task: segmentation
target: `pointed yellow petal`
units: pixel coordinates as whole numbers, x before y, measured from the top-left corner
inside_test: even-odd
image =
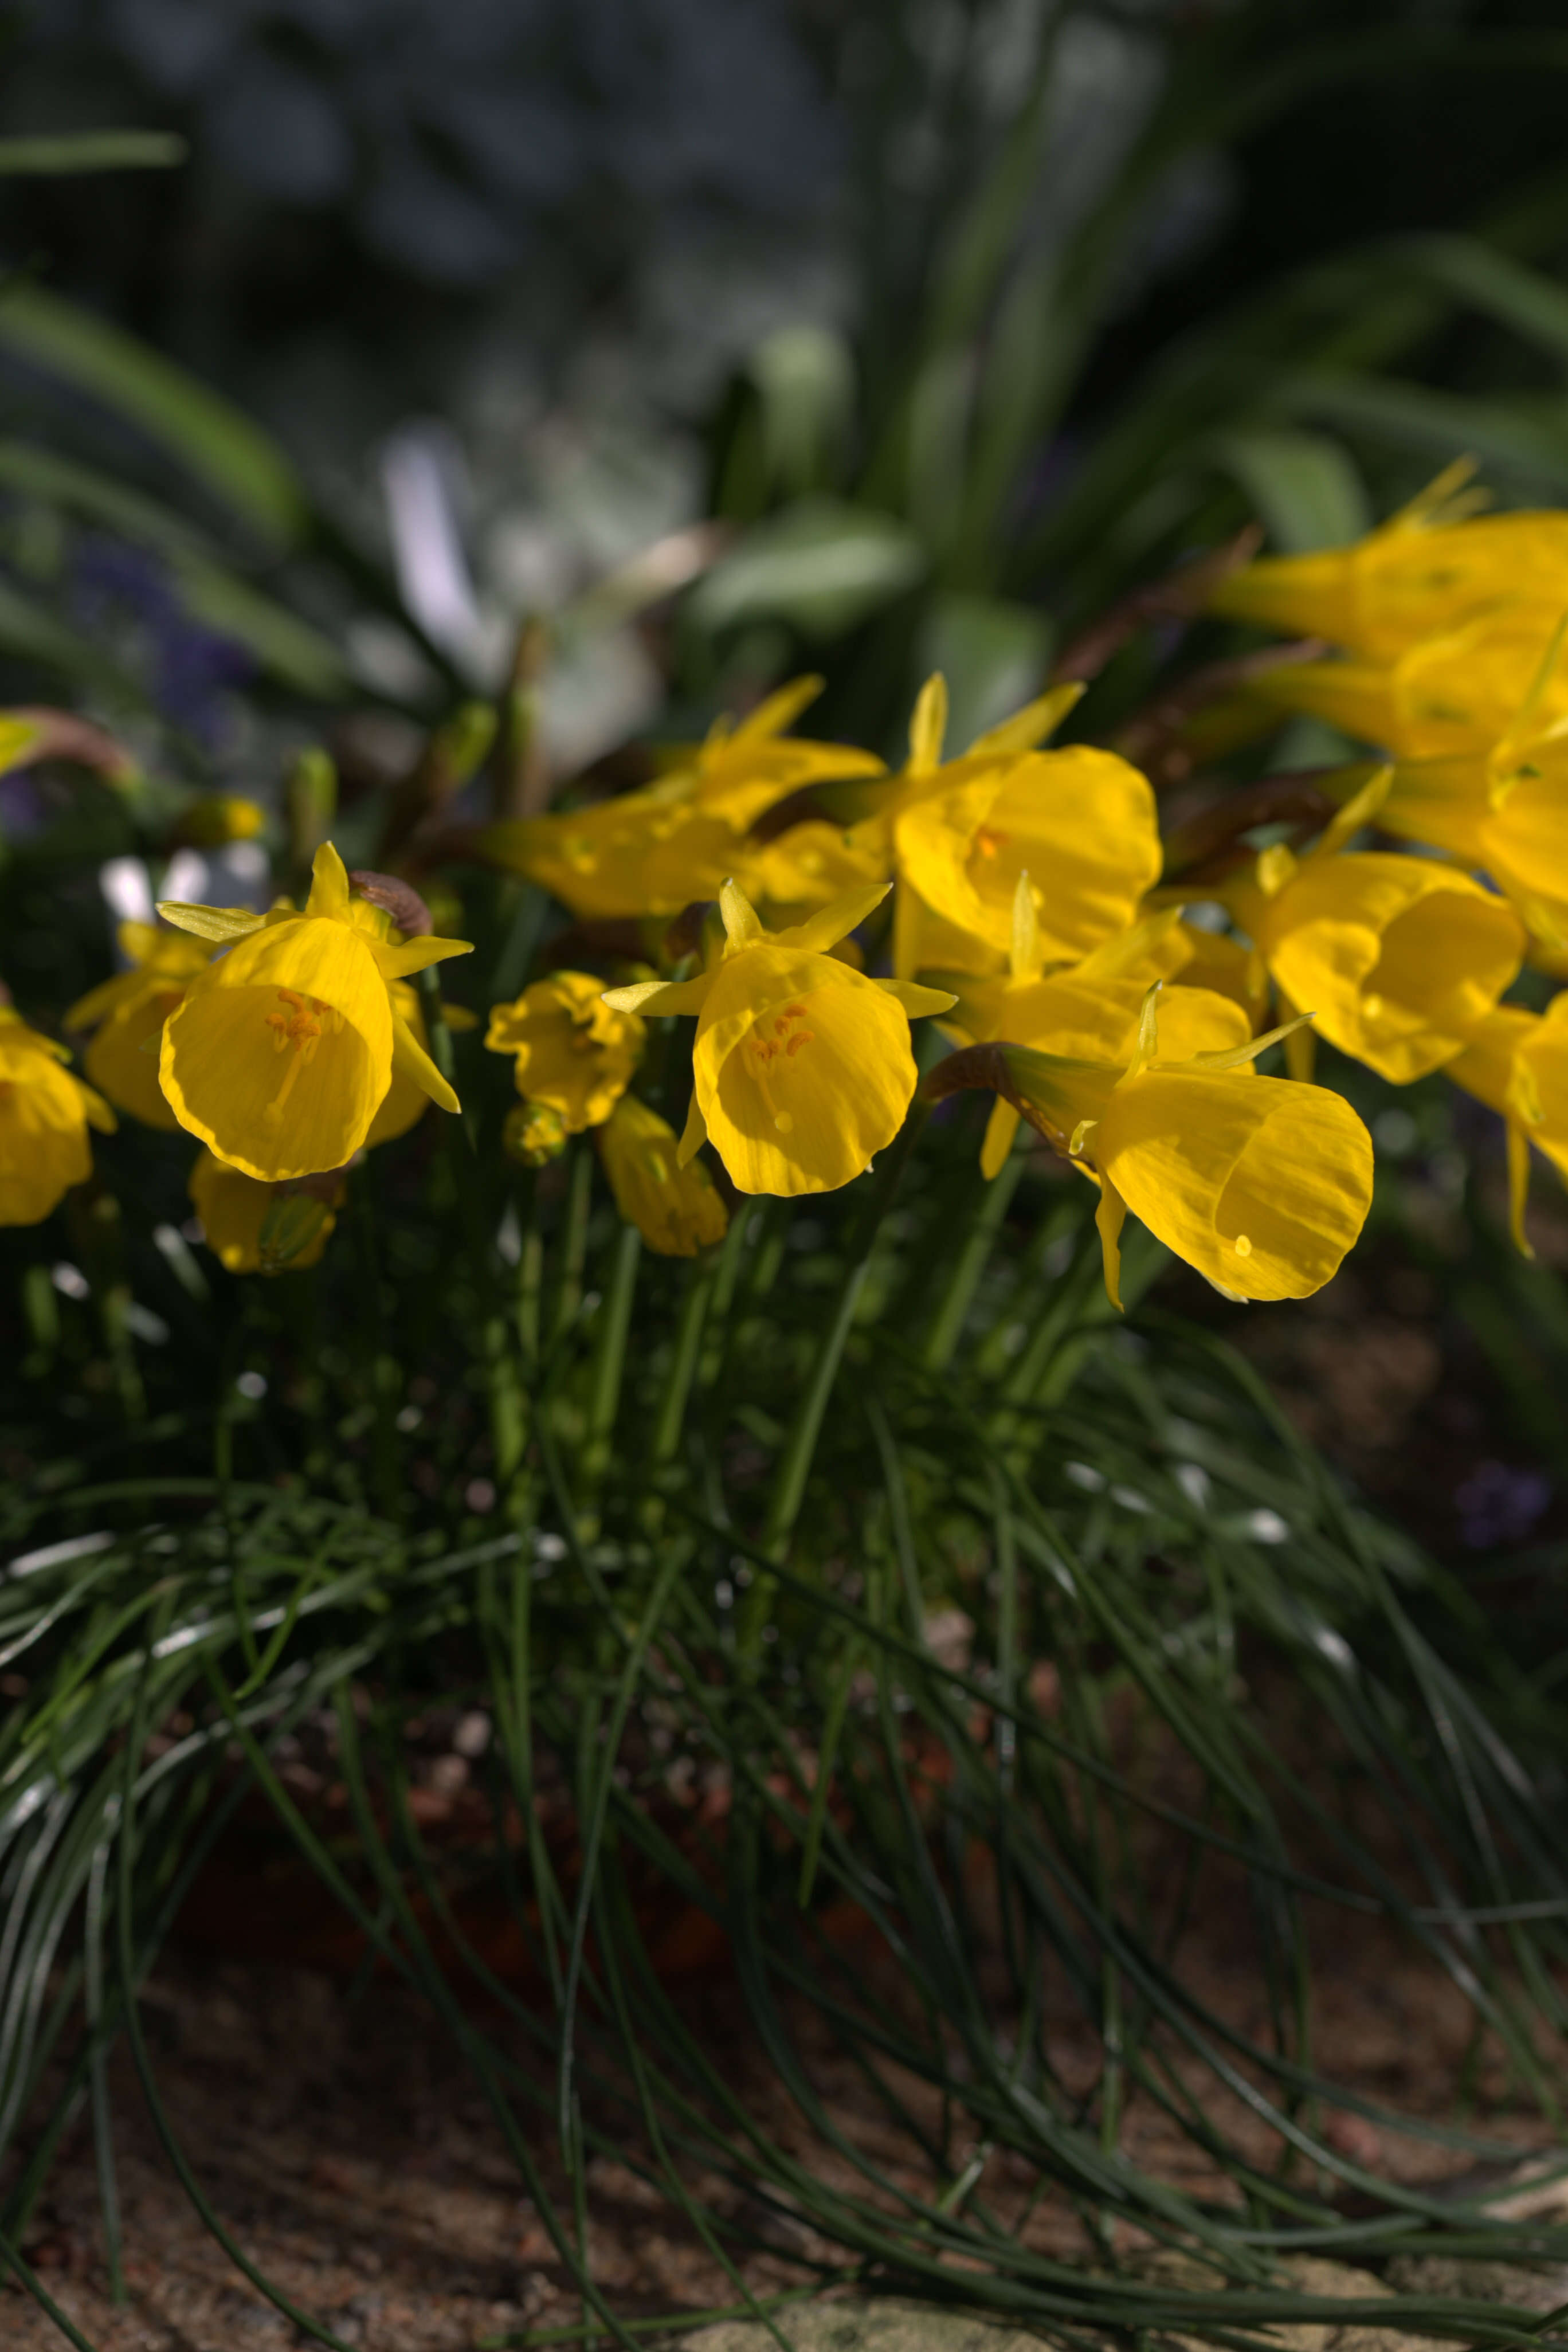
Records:
[[[1124,1312],[1120,1296],[1120,1236],[1126,1215],[1126,1205],[1110,1180],[1101,1171],[1100,1201],[1096,1212],[1096,1223],[1101,1243],[1104,1277],[1108,1298],[1118,1313]]]
[[[953,992],[910,982],[883,977],[876,980],[873,984],[896,999],[911,1019],[940,1013],[950,1010],[959,1001]]]
[[[927,679],[921,690],[910,719],[909,757],[905,772],[911,776],[931,773],[940,766],[948,718],[949,698],[945,679],[939,671]]]
[[[763,926],[753,908],[732,878],[725,879],[720,892],[720,909],[726,934],[727,952],[733,952],[755,942],[763,937]]]
[[[379,970],[388,981],[405,978],[443,961],[473,951],[472,943],[428,935],[418,937],[395,946],[365,934],[366,943]]]
[[[984,1178],[989,1181],[997,1176],[1010,1155],[1022,1116],[1014,1105],[998,1096],[992,1108],[984,1139],[980,1163]]]
[[[1084,684],[1074,681],[1053,688],[996,727],[975,739],[964,754],[966,760],[983,757],[1001,757],[1033,750],[1048,738],[1086,692]]]
[[[728,740],[732,744],[752,740],[770,739],[784,733],[823,690],[825,680],[819,676],[806,675],[791,681],[768,697],[734,728]]]
[[[683,1169],[691,1161],[707,1139],[707,1126],[694,1088],[690,1100],[687,1120],[677,1148],[677,1165]]]
[[[1125,1074],[1126,1080],[1135,1079],[1158,1054],[1157,1003],[1163,982],[1157,980],[1146,991],[1141,1006],[1137,1041],[1132,1058]]]
[[[174,928],[225,943],[241,938],[262,928],[266,919],[247,908],[221,908],[181,902],[158,902],[157,912]]]
[[[394,1074],[410,1080],[441,1109],[455,1114],[460,1111],[460,1100],[405,1020],[393,1013],[392,1064]]]
[[[1270,1046],[1285,1039],[1315,1018],[1313,1013],[1304,1013],[1240,1045],[1224,1051],[1201,1053],[1191,1057],[1190,1063],[1184,1066],[1210,1071],[1228,1071],[1250,1063]]]
[[[1372,823],[1388,797],[1394,781],[1394,768],[1389,763],[1377,770],[1371,779],[1342,805],[1308,855],[1315,858],[1336,854],[1363,827]]]
[[[888,898],[891,883],[872,883],[840,896],[799,925],[768,935],[772,944],[823,954],[859,926]]]
[[[321,843],[315,855],[312,868],[312,884],[305,912],[313,916],[341,919],[346,915],[350,901],[350,887],[346,867],[333,843]]]
[[[1510,1233],[1517,1246],[1525,1257],[1533,1258],[1535,1254],[1526,1234],[1524,1220],[1530,1181],[1530,1144],[1523,1129],[1515,1118],[1510,1118],[1506,1123],[1506,1144],[1510,1202]]]
[[[603,1002],[615,1011],[656,1016],[700,1013],[712,985],[713,974],[703,974],[684,982],[645,982],[603,992]]]

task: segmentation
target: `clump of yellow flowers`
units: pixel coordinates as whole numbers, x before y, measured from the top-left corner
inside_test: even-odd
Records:
[[[1202,853],[1177,855],[1153,782],[1115,748],[1058,740],[1083,690],[1065,681],[965,746],[947,743],[947,688],[932,677],[914,701],[904,762],[793,731],[819,687],[801,678],[659,761],[652,782],[462,835],[490,877],[521,877],[564,911],[503,1003],[443,1006],[416,975],[465,952],[400,877],[349,873],[331,841],[317,851],[308,899],[260,910],[171,903],[119,931],[124,968],[69,1010],[91,1087],[64,1070],[65,1049],[7,1011],[0,1024],[0,1221],[37,1221],[89,1171],[86,1130],[121,1112],[200,1143],[190,1188],[216,1251],[235,1272],[306,1266],[321,1255],[364,1153],[409,1132],[430,1102],[460,1118],[450,1033],[484,1020],[483,1047],[510,1063],[516,1099],[452,1132],[538,1171],[591,1133],[618,1213],[657,1253],[691,1256],[721,1242],[735,1196],[831,1193],[857,1181],[902,1131],[921,1087],[931,1103],[976,1087],[994,1097],[979,1164],[994,1180],[1028,1127],[1095,1189],[1108,1293],[1118,1299],[1120,1234],[1129,1213],[1232,1298],[1300,1298],[1331,1279],[1363,1227],[1372,1192],[1371,1141],[1342,1092],[1314,1083],[1315,1039],[1400,1087],[1440,1070],[1503,1116],[1520,1244],[1531,1145],[1568,1171],[1568,994],[1543,1003],[1534,973],[1568,973],[1568,514],[1483,514],[1461,467],[1355,547],[1252,562],[1212,589],[1215,614],[1312,641],[1289,661],[1256,663],[1191,723],[1194,746],[1265,734],[1292,712],[1327,719],[1352,739],[1342,768],[1313,779],[1319,814],[1259,829],[1253,802],[1226,827],[1226,779],[1209,781]]]

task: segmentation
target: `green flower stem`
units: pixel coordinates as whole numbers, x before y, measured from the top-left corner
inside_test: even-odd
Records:
[[[922,1100],[915,1101],[899,1135],[883,1155],[847,1245],[847,1272],[832,1320],[820,1336],[816,1356],[777,1465],[760,1547],[772,1559],[783,1562],[804,1500],[822,1425],[882,1221],[890,1206],[930,1108]],[[776,1588],[772,1578],[760,1574],[749,1588],[738,1618],[737,1649],[743,1668],[755,1666]]]
[[[479,1338],[497,1486],[509,1514],[515,1516],[524,1498],[514,1491],[526,1442],[527,1418],[525,1399],[496,1276],[494,1244],[487,1222],[471,1129],[465,1118],[449,1120],[450,1131],[444,1139],[464,1223],[476,1293],[480,1307]],[[438,967],[429,966],[416,976],[431,1057],[448,1084],[454,1080],[456,1065],[452,1041],[442,1006]]]
[[[623,1225],[617,1239],[608,1291],[599,1311],[600,1318],[594,1360],[583,1472],[585,1493],[594,1495],[609,1465],[612,1440],[618,1410],[641,1247],[641,1234],[635,1225]]]
[[[956,1261],[931,1325],[921,1357],[926,1370],[932,1372],[943,1371],[951,1360],[969,1311],[1025,1166],[1024,1153],[1016,1150],[984,1190],[981,1206]]]
[[[592,1194],[593,1160],[591,1150],[579,1139],[572,1145],[566,1208],[562,1238],[560,1265],[550,1326],[550,1344],[552,1348],[565,1333],[577,1314],[583,1294],[583,1278]]]
[[[358,1265],[361,1313],[354,1318],[373,1415],[372,1480],[378,1507],[395,1523],[402,1519],[405,1503],[400,1444],[395,1424],[398,1367],[386,1344],[376,1211],[369,1166],[356,1171],[350,1211]],[[225,1408],[228,1405],[230,1383],[226,1383]]]

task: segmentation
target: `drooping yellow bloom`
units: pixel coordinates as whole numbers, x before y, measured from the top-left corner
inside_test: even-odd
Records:
[[[718,965],[691,981],[641,983],[606,992],[611,1008],[652,1015],[697,1014],[692,1107],[679,1149],[679,1165],[688,1165],[705,1139],[711,1139],[739,1191],[788,1196],[837,1189],[858,1176],[899,1131],[912,1097],[917,1074],[910,1043],[909,1020],[952,1005],[952,994],[895,981],[870,979],[827,952],[887,897],[886,885],[850,894],[796,927],[767,933],[741,891],[728,880],[720,894],[725,941]]]
[[[384,911],[352,896],[342,859],[329,842],[316,853],[312,887],[304,913],[259,918],[247,911],[164,904],[159,910],[178,926],[230,946],[192,984],[163,1032],[159,1079],[177,1119],[225,1160],[262,1182],[284,1181],[343,1167],[365,1141],[396,1068],[446,1110],[458,1110],[458,1098],[393,1004],[390,984],[444,959],[470,951],[467,942],[423,936],[395,944]]]
[[[150,1046],[182,1001],[186,988],[206,967],[216,950],[212,944],[144,922],[127,920],[118,927],[119,946],[134,966],[86,993],[67,1013],[64,1024],[72,1031],[96,1031],[85,1052],[84,1066],[90,1079],[115,1107],[149,1125],[174,1132],[179,1124],[159,1084],[157,1054]]]
[[[913,796],[894,816],[892,832],[900,891],[911,889],[919,904],[981,951],[978,963],[963,953],[952,958],[958,968],[986,969],[1007,949],[1012,933],[1014,904],[1021,875],[1031,877],[1041,954],[1046,963],[1072,963],[1134,922],[1144,897],[1160,877],[1162,856],[1154,797],[1147,780],[1118,755],[1086,745],[1013,754],[992,760],[971,753],[946,773],[953,779]],[[921,962],[945,961],[922,939],[915,950]]]
[[[485,1044],[489,1050],[514,1055],[518,1094],[558,1112],[569,1134],[602,1124],[626,1090],[647,1044],[645,1024],[635,1013],[615,1011],[605,998],[602,980],[586,973],[563,970],[531,984],[513,1004],[492,1006]]]
[[[1290,663],[1260,673],[1249,681],[1234,708],[1249,705],[1321,718],[1348,734],[1403,760],[1486,753],[1510,728],[1539,673],[1559,614],[1527,605],[1484,615],[1464,628],[1413,645],[1388,666],[1352,660]],[[1560,670],[1548,680],[1537,714],[1544,723],[1568,716],[1568,673]]]
[[[336,1223],[335,1209],[341,1202],[342,1188],[331,1203],[309,1197],[285,1204],[280,1217],[279,1195],[273,1187],[254,1179],[204,1150],[192,1171],[187,1190],[202,1225],[205,1242],[228,1272],[237,1274],[304,1270],[319,1262]],[[275,1238],[263,1233],[269,1220],[278,1232]]]
[[[1518,1007],[1500,1006],[1477,1026],[1462,1053],[1447,1066],[1447,1074],[1458,1084],[1502,1116],[1506,1123],[1511,1230],[1517,1244],[1526,1255],[1533,1255],[1523,1224],[1530,1177],[1530,1146],[1537,1147],[1568,1181],[1568,992],[1558,995],[1542,1016]]]
[[[1149,982],[1167,971],[1184,971],[1190,953],[1178,908],[1151,918],[1076,965],[1043,973],[1032,891],[1026,876],[1019,877],[1007,974],[999,977],[928,972],[928,981],[952,988],[956,1003],[941,1027],[964,1043],[1006,1042],[1076,1060],[1122,1065],[1134,1052]],[[1161,1026],[1165,1055],[1177,1058],[1242,1045],[1253,1033],[1250,1013],[1230,997],[1186,984],[1166,987],[1161,1001]],[[982,1171],[988,1180],[999,1172],[1011,1150],[1021,1115],[1016,1107],[999,1095],[982,1145]]]
[[[1477,494],[1465,489],[1472,468],[1463,461],[1448,469],[1412,503],[1352,547],[1256,562],[1220,582],[1210,597],[1210,610],[1294,635],[1324,637],[1367,662],[1390,663],[1422,639],[1447,634],[1503,605],[1532,605],[1553,621],[1563,606],[1563,581],[1568,575],[1568,513],[1552,509],[1477,516]]]
[[[1137,1049],[1125,1068],[1001,1045],[975,1047],[937,1066],[927,1085],[935,1097],[975,1086],[999,1090],[1061,1151],[1097,1175],[1101,1195],[1098,1214],[1109,1297],[1119,1306],[1120,1230],[1128,1210],[1226,1296],[1258,1300],[1305,1297],[1331,1279],[1363,1224],[1372,1192],[1373,1155],[1365,1128],[1342,1097],[1316,1086],[1253,1076],[1249,1062],[1282,1034],[1277,1031],[1230,1048],[1176,1059],[1162,1055],[1156,1023],[1157,983],[1145,999]]]
[[[88,1126],[110,1134],[116,1127],[113,1113],[97,1092],[63,1067],[67,1049],[31,1028],[9,1007],[0,1007],[0,1225],[30,1225],[47,1218],[69,1187],[86,1180],[92,1171]]]
[[[625,1094],[596,1134],[601,1156],[621,1217],[637,1227],[647,1245],[659,1255],[690,1256],[722,1239],[729,1221],[723,1202],[700,1159],[679,1162],[676,1135],[668,1124],[638,1097]]]
[[[748,829],[763,812],[794,793],[824,780],[879,774],[884,764],[873,755],[851,747],[787,737],[783,732],[821,689],[821,680],[805,677],[780,690],[738,724],[720,719],[702,745],[684,751],[656,784],[583,810],[492,824],[479,836],[481,854],[547,887],[581,919],[610,919],[675,913],[695,900],[716,896],[722,880],[746,865]]]
[[[1431,860],[1378,852],[1314,856],[1299,862],[1280,845],[1258,857],[1254,880],[1231,887],[1226,898],[1273,980],[1288,1011],[1310,1010],[1322,1035],[1395,1084],[1410,1083],[1449,1060],[1517,975],[1526,945],[1523,926],[1508,902],[1453,868]]]
[[[1568,733],[1558,732],[1563,721],[1537,725],[1532,705],[1489,753],[1397,762],[1377,820],[1388,832],[1442,849],[1464,865],[1483,871],[1512,900],[1531,933],[1554,949],[1568,946]]]

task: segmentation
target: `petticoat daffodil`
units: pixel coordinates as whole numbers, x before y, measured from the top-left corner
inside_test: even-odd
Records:
[[[9,1007],[0,1007],[0,1225],[31,1225],[47,1218],[68,1188],[86,1180],[92,1171],[88,1126],[110,1134],[117,1125],[112,1112],[96,1091],[61,1066],[67,1049],[30,1027]]]
[[[729,1223],[724,1204],[702,1160],[694,1158],[680,1165],[678,1157],[678,1139],[671,1126],[636,1096],[623,1095],[596,1137],[605,1171],[622,1217],[637,1227],[647,1245],[659,1255],[689,1257],[722,1239]]]
[[[1542,1016],[1516,1006],[1500,1006],[1477,1026],[1463,1052],[1447,1066],[1447,1076],[1505,1118],[1511,1232],[1524,1255],[1534,1255],[1523,1225],[1530,1178],[1530,1147],[1533,1143],[1568,1181],[1568,992],[1556,996]]]
[[[1220,582],[1209,598],[1209,610],[1298,636],[1321,636],[1368,661],[1386,664],[1423,639],[1457,629],[1483,614],[1506,604],[1531,604],[1553,615],[1563,608],[1563,581],[1568,574],[1568,511],[1544,510],[1476,516],[1474,509],[1486,495],[1466,489],[1472,466],[1463,459],[1447,470],[1412,503],[1352,547],[1255,562]]]
[[[1527,606],[1487,614],[1458,630],[1421,641],[1386,667],[1351,660],[1293,662],[1258,674],[1230,706],[1239,713],[1247,708],[1313,715],[1395,758],[1411,760],[1489,752],[1510,727],[1538,673],[1558,614]],[[1543,723],[1568,716],[1568,674],[1552,677],[1536,714]]]
[[[1251,880],[1226,887],[1223,896],[1275,983],[1284,1013],[1310,1007],[1318,1032],[1394,1084],[1407,1084],[1447,1062],[1518,974],[1527,940],[1513,907],[1464,874],[1436,861],[1379,852],[1313,855],[1299,862],[1282,845],[1262,852]],[[1291,1042],[1310,1045],[1310,1033],[1297,1032]],[[1295,1064],[1296,1075],[1309,1075],[1304,1058]]]
[[[1270,1301],[1310,1296],[1331,1278],[1361,1231],[1372,1198],[1373,1152],[1366,1129],[1342,1096],[1315,1086],[1253,1076],[1249,1063],[1283,1034],[1278,1030],[1227,1049],[1175,1058],[1161,1054],[1156,1021],[1157,982],[1144,997],[1137,1048],[1126,1067],[1037,1052],[1009,1044],[977,1046],[938,1065],[926,1085],[934,1098],[973,1086],[1000,1092],[1059,1150],[1098,1178],[1101,1198],[1097,1214],[1109,1297],[1119,1307],[1120,1233],[1128,1211],[1226,1297]]]
[[[514,1081],[521,1097],[557,1111],[568,1134],[596,1127],[610,1116],[634,1074],[646,1045],[646,1025],[637,1015],[612,1010],[605,997],[602,979],[574,971],[559,971],[531,985],[513,1003],[492,1006],[485,1043],[489,1050],[515,1055]]]
[[[820,780],[882,774],[883,761],[857,748],[784,736],[784,731],[821,690],[822,680],[807,677],[780,689],[738,723],[719,719],[702,745],[683,750],[658,783],[579,811],[510,821],[486,827],[479,837],[480,853],[541,884],[581,919],[626,919],[678,912],[690,902],[715,896],[723,878],[745,866],[747,830],[766,808]]]
[[[151,1126],[176,1132],[179,1124],[159,1084],[158,1058],[150,1047],[183,999],[186,989],[206,968],[216,950],[213,944],[144,922],[128,919],[118,927],[118,944],[133,966],[86,993],[65,1014],[65,1026],[74,1031],[96,1030],[83,1055],[87,1075],[117,1108]]]
[[[1074,1059],[1122,1065],[1135,1050],[1143,1003],[1152,979],[1183,970],[1191,954],[1179,907],[1155,915],[1103,946],[1078,965],[1046,975],[1042,971],[1032,890],[1026,874],[1018,882],[1007,975],[994,977],[928,972],[927,980],[952,989],[956,1003],[941,1027],[964,1044],[1002,1040]],[[1161,1003],[1161,1024],[1167,1058],[1232,1047],[1250,1037],[1253,1024],[1247,1011],[1231,998],[1184,982],[1164,991]],[[1012,1148],[1021,1115],[1014,1104],[999,1094],[987,1126],[980,1158],[987,1181],[998,1174]]]
[[[1552,716],[1567,624],[1559,623],[1529,695],[1509,730],[1488,752],[1397,762],[1377,819],[1387,831],[1445,851],[1461,863],[1483,870],[1514,902],[1531,932],[1553,949],[1568,945],[1568,713]]]
[[[1048,877],[1048,887],[1032,885],[1041,957],[1046,963],[1071,963],[1132,923],[1144,896],[1159,879],[1163,862],[1154,797],[1147,780],[1115,753],[1084,746],[1041,751],[1024,748],[1016,739],[1026,712],[908,794],[892,819],[893,849],[900,892],[912,890],[915,902],[980,952],[954,955],[952,961],[965,968],[991,969],[1010,945],[1020,876]],[[925,940],[907,940],[907,918],[896,936],[895,965],[901,972],[910,954],[921,962],[947,960]],[[1031,707],[1046,721],[1030,730],[1037,737],[1058,720],[1080,690],[1074,688]]]
[[[892,980],[871,980],[827,952],[887,897],[887,884],[848,894],[798,926],[771,934],[733,881],[726,881],[719,898],[726,939],[716,967],[687,982],[641,983],[606,992],[605,1003],[625,1013],[698,1015],[691,1108],[677,1155],[683,1167],[710,1139],[740,1192],[790,1196],[836,1190],[857,1177],[901,1127],[918,1080],[909,1034],[909,1019],[948,1009],[952,994]]]
[[[229,1164],[262,1182],[286,1181],[343,1167],[366,1140],[396,1069],[444,1109],[458,1111],[458,1098],[393,1003],[392,984],[439,961],[470,951],[468,943],[424,935],[394,944],[385,911],[352,893],[342,858],[330,842],[316,852],[311,891],[304,911],[260,917],[247,911],[166,903],[158,910],[175,926],[230,946],[194,981],[163,1030],[159,1081],[179,1122]]]

